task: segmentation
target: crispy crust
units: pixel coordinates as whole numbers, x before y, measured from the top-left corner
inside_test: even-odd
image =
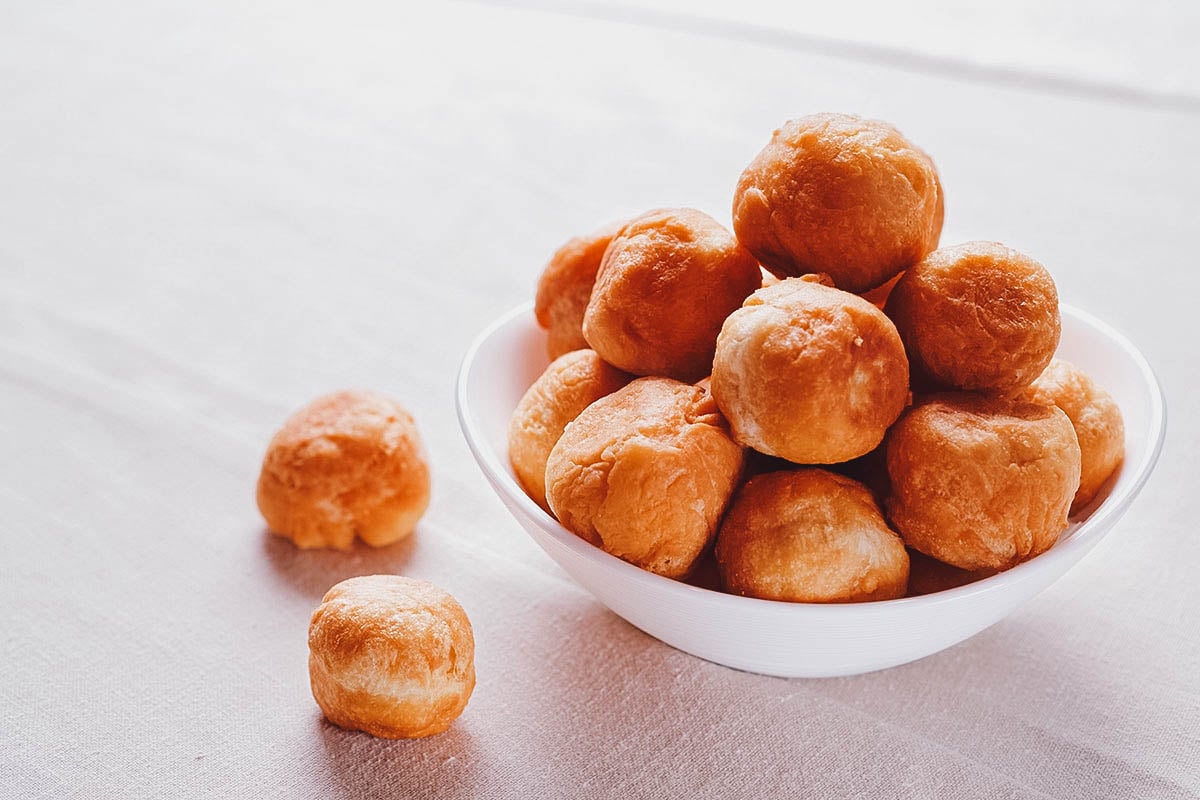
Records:
[[[1037,403],[1056,406],[1066,413],[1076,432],[1081,452],[1081,479],[1071,507],[1072,515],[1089,505],[1109,478],[1120,466],[1124,457],[1125,434],[1122,414],[1114,399],[1079,368],[1068,362],[1055,359],[1022,395],[1022,399]]]
[[[849,460],[873,450],[903,409],[908,395],[908,367],[901,341],[890,319],[867,301],[854,295],[804,279],[790,279],[756,292],[726,320],[717,343],[711,390],[739,442],[762,452],[803,464],[831,464]]]
[[[944,200],[938,174],[931,158],[887,123],[841,114],[817,114],[786,122],[742,174],[734,195],[733,220],[736,237],[773,273],[782,276],[827,272],[839,288],[858,293],[879,286],[938,247],[944,212]]]
[[[730,592],[751,597],[798,602],[855,602],[892,599],[905,596],[910,560],[898,534],[889,529],[870,491],[851,479],[817,468],[766,473],[753,478],[738,491],[718,534],[715,552],[722,579]]]
[[[886,504],[890,519],[908,546],[964,570],[1004,570],[1052,547],[1067,523],[1068,508],[1080,482],[1080,448],[1068,416],[1055,407],[962,393],[936,395],[907,411],[888,433],[887,464],[892,493]]]
[[[1057,292],[1053,279],[1039,262],[996,242],[970,242],[936,251],[906,272],[889,296],[885,310],[897,326],[914,369],[945,387],[1010,394],[1030,384],[1048,365],[1059,343],[1061,325]]]
[[[319,398],[290,416],[271,441],[264,458],[257,489],[258,507],[272,531],[293,541],[299,548],[350,548],[356,534],[372,546],[383,546],[409,536],[429,504],[430,474],[423,447],[412,416],[398,403],[371,392],[344,391]]]
[[[509,458],[519,483],[529,496],[545,509],[549,510],[545,495],[545,473],[548,456],[566,426],[593,402],[619,389],[630,381],[632,377],[605,363],[593,350],[578,350],[557,358],[525,393],[513,413],[508,430]]]
[[[588,235],[572,238],[553,254],[540,275],[536,291],[534,311],[539,325],[548,331],[547,352],[552,360],[568,352],[589,347],[582,333],[583,318],[605,250],[625,223],[611,223]]]
[[[583,329],[586,340],[604,360],[632,374],[666,376],[689,382],[700,379],[710,371],[716,339],[723,321],[763,281],[757,261],[727,230],[703,212],[686,208],[651,211],[629,222],[606,250],[584,318]]]
[[[547,501],[563,525],[582,538],[616,556],[645,569],[676,579],[686,574],[714,536],[719,520],[739,479],[744,452],[729,436],[727,424],[704,389],[665,378],[642,378],[592,404],[568,425],[550,454],[546,468]]]
[[[314,698],[329,721],[341,727],[363,731],[382,738],[417,738],[443,733],[463,711],[475,686],[473,631],[464,610],[452,596],[428,582],[392,575],[373,575],[348,579],[332,587],[312,616],[308,634],[310,679]]]

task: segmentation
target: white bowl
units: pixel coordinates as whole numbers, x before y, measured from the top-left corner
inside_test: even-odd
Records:
[[[1060,356],[1080,366],[1115,397],[1123,412],[1126,428],[1126,461],[1106,498],[1070,526],[1051,550],[1006,572],[960,587],[920,597],[854,604],[803,604],[745,598],[697,587],[646,572],[602,551],[569,532],[521,491],[508,462],[506,437],[509,418],[522,394],[546,367],[545,334],[536,324],[529,304],[503,315],[480,334],[466,354],[457,384],[457,411],[466,440],[489,482],[525,530],[569,575],[615,613],[665,643],[709,661],[744,670],[786,677],[843,676],[891,667],[934,654],[993,625],[1064,574],[1107,534],[1145,483],[1159,455],[1165,432],[1165,409],[1162,391],[1146,359],[1127,338],[1095,317],[1063,305]]]

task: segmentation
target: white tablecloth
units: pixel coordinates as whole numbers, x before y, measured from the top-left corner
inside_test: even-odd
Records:
[[[805,48],[805,39],[722,36],[719,24],[679,29],[635,20],[461,3],[413,11],[404,3],[133,3],[13,3],[0,10],[0,778],[0,797],[69,797],[1186,797],[1200,795],[1200,638],[1196,626],[1198,467],[1195,244],[1200,238],[1200,106],[1173,75],[1144,96],[1066,83],[900,63],[867,51]],[[1009,619],[951,650],[901,668],[844,680],[782,680],[735,672],[674,651],[624,623],[585,594],[530,542],[490,492],[460,437],[451,401],[455,367],[472,336],[493,317],[529,297],[543,260],[565,237],[655,205],[695,205],[726,221],[736,176],[783,119],[817,110],[847,110],[890,120],[936,157],[948,195],[945,242],[996,238],[1037,257],[1053,271],[1062,297],[1126,330],[1159,370],[1173,414],[1160,468],[1119,527],[1075,571]],[[320,596],[338,579],[378,571],[431,579],[457,595],[475,623],[479,684],[465,714],[445,736],[388,743],[324,724],[307,688],[306,623]],[[265,531],[252,496],[265,441],[289,411],[323,392],[357,385],[391,394],[413,410],[432,456],[434,500],[413,541],[380,550],[301,552]]]

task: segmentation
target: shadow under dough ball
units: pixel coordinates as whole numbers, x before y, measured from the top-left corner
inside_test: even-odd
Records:
[[[417,738],[443,733],[464,710],[475,686],[474,641],[471,624],[460,604],[448,593],[429,582],[393,575],[372,575],[347,579],[331,588],[311,617],[308,638],[310,651],[309,666],[312,694],[328,720],[336,725],[385,738]]]
[[[1080,451],[1075,432],[1066,414],[1056,407],[963,393],[935,395],[907,411],[888,433],[886,459],[892,492],[886,504],[889,518],[907,545],[936,559],[966,570],[1005,570],[1050,548],[1067,525],[1068,509],[1080,481]]]
[[[724,319],[761,285],[761,271],[753,256],[721,225],[699,210],[683,208],[652,211],[631,220],[613,240],[604,255],[584,318],[584,336],[594,350],[607,362],[634,375],[663,375],[683,381],[696,381],[710,373],[716,339]]]
[[[350,548],[356,534],[372,546],[384,546],[409,536],[430,502],[430,474],[425,453],[412,416],[395,401],[370,392],[344,391],[319,398],[290,416],[268,445],[257,486],[257,503],[270,529],[302,548]]]
[[[547,501],[565,528],[609,553],[646,570],[674,578],[684,577],[710,542],[742,472],[743,449],[730,438],[727,425],[712,399],[702,388],[665,378],[642,378],[590,405],[566,428],[550,454],[546,468]]]
[[[905,595],[910,561],[901,538],[888,527],[870,490],[852,479],[820,469],[806,468],[756,475],[738,491],[717,535],[715,554],[723,582],[732,593],[759,598],[798,602],[854,602],[894,599]]]
[[[893,320],[905,344],[916,380],[926,376],[944,387],[967,390],[1009,393],[1028,385],[1045,369],[1057,348],[1062,330],[1056,286],[1046,269],[1035,260],[996,242],[971,242],[937,250],[905,272],[889,296],[884,310]]]
[[[773,272],[783,277],[826,272],[838,288],[857,293],[878,287],[937,247],[944,217],[944,198],[934,161],[887,123],[843,114],[817,114],[786,122],[742,173],[733,201],[733,226],[739,241]]]

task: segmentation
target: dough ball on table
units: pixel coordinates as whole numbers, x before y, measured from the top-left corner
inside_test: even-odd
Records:
[[[409,536],[430,502],[430,473],[423,447],[412,416],[395,401],[370,392],[344,391],[319,398],[290,416],[271,441],[263,461],[257,489],[257,504],[272,531],[292,540],[299,548],[350,548],[356,534],[371,546],[384,546]]]
[[[743,462],[743,449],[730,438],[727,424],[709,395],[698,387],[666,378],[642,378],[592,404],[568,425],[549,456],[546,469],[547,500],[554,513],[567,529],[611,554],[644,569],[675,579],[686,575],[711,540],[739,478]]]
[[[554,359],[568,352],[589,347],[582,333],[583,318],[604,252],[614,236],[620,231],[623,223],[612,223],[586,236],[573,238],[556,251],[544,268],[537,285],[534,310],[539,325],[548,331],[547,350],[550,358]]]
[[[817,114],[786,122],[744,171],[737,186],[733,206],[733,226],[738,239],[773,273],[783,276],[827,272],[839,288],[856,293],[878,287],[937,247],[945,208],[938,173],[930,157],[886,123],[842,114]]]
[[[1005,570],[1050,548],[1067,524],[1068,507],[1078,487],[1080,475],[1080,449],[1069,418],[1056,407],[962,393],[935,395],[906,412],[888,434],[886,455],[892,493],[887,504],[890,519],[908,546],[964,570]]]
[[[508,430],[509,457],[518,481],[527,494],[541,506],[548,509],[545,496],[545,475],[547,458],[565,427],[593,402],[617,390],[629,382],[630,376],[605,363],[593,350],[577,350],[557,358],[525,393],[513,413]]]
[[[1072,503],[1071,513],[1075,513],[1090,504],[1105,483],[1123,461],[1125,438],[1123,418],[1120,410],[1112,396],[1096,385],[1086,373],[1068,362],[1055,359],[1022,395],[1022,399],[1037,403],[1056,406],[1066,413],[1075,429],[1081,452],[1081,474],[1080,485]]]
[[[312,616],[308,633],[310,682],[314,698],[329,721],[341,727],[387,738],[417,738],[443,733],[464,710],[475,685],[473,628],[461,606],[451,595],[429,582],[392,575],[374,575],[346,579],[329,590]]]
[[[820,469],[810,468],[757,475],[740,488],[718,532],[715,554],[725,584],[732,593],[759,598],[800,602],[855,602],[898,598],[905,594],[910,560],[900,537],[888,527],[870,490],[850,478]]]
[[[1061,329],[1057,292],[1053,279],[1040,263],[1014,250],[995,242],[971,242],[935,251],[906,272],[887,299],[886,312],[892,318],[903,339],[914,370],[946,387],[1009,394],[1030,384],[1049,363],[1058,345]]]
[[[730,423],[736,440],[761,452],[804,464],[832,464],[856,458],[873,450],[904,408],[908,395],[908,366],[901,340],[889,318],[863,298],[807,280],[794,278],[755,292],[742,307],[728,317],[719,337],[713,366],[711,391]]]
[[[742,301],[762,283],[758,263],[719,223],[700,211],[685,208],[651,211],[629,222],[607,248],[584,318],[584,337],[602,358],[617,367],[637,375],[661,375],[691,383],[709,374],[717,335],[726,316],[741,305]]]

